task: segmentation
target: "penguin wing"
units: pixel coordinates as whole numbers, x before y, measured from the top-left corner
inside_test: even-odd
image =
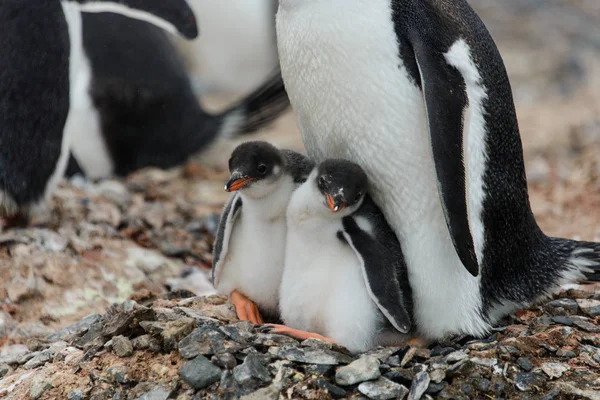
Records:
[[[361,262],[363,277],[370,297],[391,324],[401,333],[408,333],[412,326],[410,315],[404,300],[406,295],[410,297],[410,293],[403,293],[403,289],[409,282],[401,282],[399,272],[404,264],[403,254],[397,252],[400,246],[392,232],[393,241],[381,242],[359,226],[356,219],[362,217],[353,215],[344,218],[342,237],[354,251]]]
[[[467,204],[466,175],[464,160],[465,116],[469,103],[465,80],[460,71],[448,63],[445,57],[450,39],[456,37],[456,32],[450,30],[447,23],[432,23],[432,17],[423,17],[423,24],[413,20],[410,25],[406,21],[400,22],[410,31],[406,34],[413,50],[420,77],[421,88],[424,95],[428,126],[438,183],[438,188],[447,225],[456,251],[465,268],[474,276],[479,275],[479,267],[469,223]],[[430,30],[432,24],[435,25],[435,32]]]
[[[242,199],[238,193],[234,193],[230,198],[228,202],[225,206],[221,216],[214,245],[213,256],[212,278],[213,286],[217,286],[222,272],[223,262],[227,256],[228,249],[231,236],[235,222],[242,208]]]

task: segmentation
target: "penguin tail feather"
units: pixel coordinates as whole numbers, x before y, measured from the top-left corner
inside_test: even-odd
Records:
[[[577,241],[561,239],[563,246],[570,248],[570,254],[568,260],[568,264],[572,267],[571,271],[577,273],[577,280],[583,283],[600,282],[600,243],[594,242]]]
[[[219,115],[222,122],[219,134],[220,137],[229,138],[234,138],[238,136],[255,132],[271,123],[285,112],[286,112],[290,105],[289,100],[280,71],[278,67],[260,86],[245,97]]]

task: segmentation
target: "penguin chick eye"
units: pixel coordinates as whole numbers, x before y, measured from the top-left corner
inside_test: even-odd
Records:
[[[267,166],[263,164],[260,164],[257,169],[258,172],[262,175],[264,175],[267,171]]]
[[[324,176],[321,176],[318,181],[318,183],[319,187],[320,187],[324,188],[326,185],[326,180]]]
[[[362,196],[362,193],[359,193],[355,196],[354,201],[357,202],[358,202]]]

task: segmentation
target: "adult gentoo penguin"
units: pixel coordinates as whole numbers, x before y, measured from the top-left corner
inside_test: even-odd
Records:
[[[383,345],[403,344],[411,327],[410,311],[411,295],[400,245],[394,233],[377,207],[367,195],[367,176],[360,166],[345,160],[328,159],[316,167],[307,180],[292,194],[287,211],[288,230],[286,244],[285,265],[280,287],[280,304],[281,318],[287,326],[271,325],[273,332],[286,334],[302,339],[315,337],[340,344],[354,352],[361,352]]]
[[[369,177],[372,195],[401,242],[413,291],[415,324],[422,336],[434,340],[450,334],[484,335],[501,316],[544,297],[566,282],[584,278],[598,278],[598,244],[547,237],[538,227],[529,204],[521,141],[509,81],[500,55],[484,24],[465,0],[280,0],[276,24],[282,74],[309,156],[318,162],[331,157],[346,158],[362,165]]]
[[[185,0],[122,0],[104,1],[80,0],[76,1],[58,0],[3,0],[0,5],[0,217],[27,214],[47,197],[62,177],[66,166],[71,138],[62,135],[64,128],[70,124],[70,109],[87,91],[90,76],[89,66],[83,56],[81,40],[81,11],[96,12],[109,11],[148,21],[172,32],[177,32],[189,38],[197,37],[197,28],[193,14]]]
[[[213,283],[218,293],[229,296],[236,309],[239,318],[257,323],[263,323],[261,312],[270,317],[278,317],[278,307],[279,289],[284,260],[286,231],[286,209],[291,195],[298,185],[306,179],[313,165],[306,157],[290,150],[279,150],[268,142],[244,142],[234,150],[229,161],[231,177],[225,186],[225,190],[234,192],[224,209],[221,218],[214,247],[213,264]]]
[[[83,48],[91,70],[90,94],[76,106],[72,116],[74,121],[69,127],[74,138],[72,152],[85,175],[95,178],[117,175],[123,176],[137,169],[150,166],[168,168],[185,162],[187,158],[205,148],[220,137],[232,138],[238,135],[252,132],[266,125],[288,109],[289,103],[278,69],[253,91],[221,113],[211,114],[203,110],[195,94],[180,56],[165,31],[143,21],[134,20],[114,13],[83,13]],[[76,171],[69,167],[68,175]]]

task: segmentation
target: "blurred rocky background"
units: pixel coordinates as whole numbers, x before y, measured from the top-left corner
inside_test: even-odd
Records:
[[[51,211],[28,228],[1,232],[0,238],[0,397],[15,399],[91,399],[244,398],[251,399],[359,397],[376,399],[421,398],[600,399],[600,288],[592,286],[574,288],[547,304],[523,311],[507,320],[507,326],[482,341],[459,337],[426,350],[396,348],[352,358],[343,350],[312,341],[301,343],[282,336],[262,334],[249,324],[237,323],[231,306],[214,293],[207,278],[211,263],[212,243],[220,211],[228,195],[222,191],[229,153],[238,142],[221,142],[186,165],[169,171],[151,169],[140,171],[123,180],[87,181],[78,177],[62,183],[51,203]],[[550,235],[600,241],[600,3],[596,0],[471,0],[498,44],[510,76],[522,134],[533,209],[542,228]],[[207,105],[218,110],[260,81],[277,62],[270,0],[246,9],[232,0],[230,13],[206,1],[189,0],[210,19],[199,16],[202,43],[181,45],[200,94]],[[302,147],[292,111],[266,130],[253,137],[301,151]],[[251,27],[259,38],[242,52],[233,45],[237,39],[250,38]],[[205,57],[230,61],[230,68],[212,67]]]

